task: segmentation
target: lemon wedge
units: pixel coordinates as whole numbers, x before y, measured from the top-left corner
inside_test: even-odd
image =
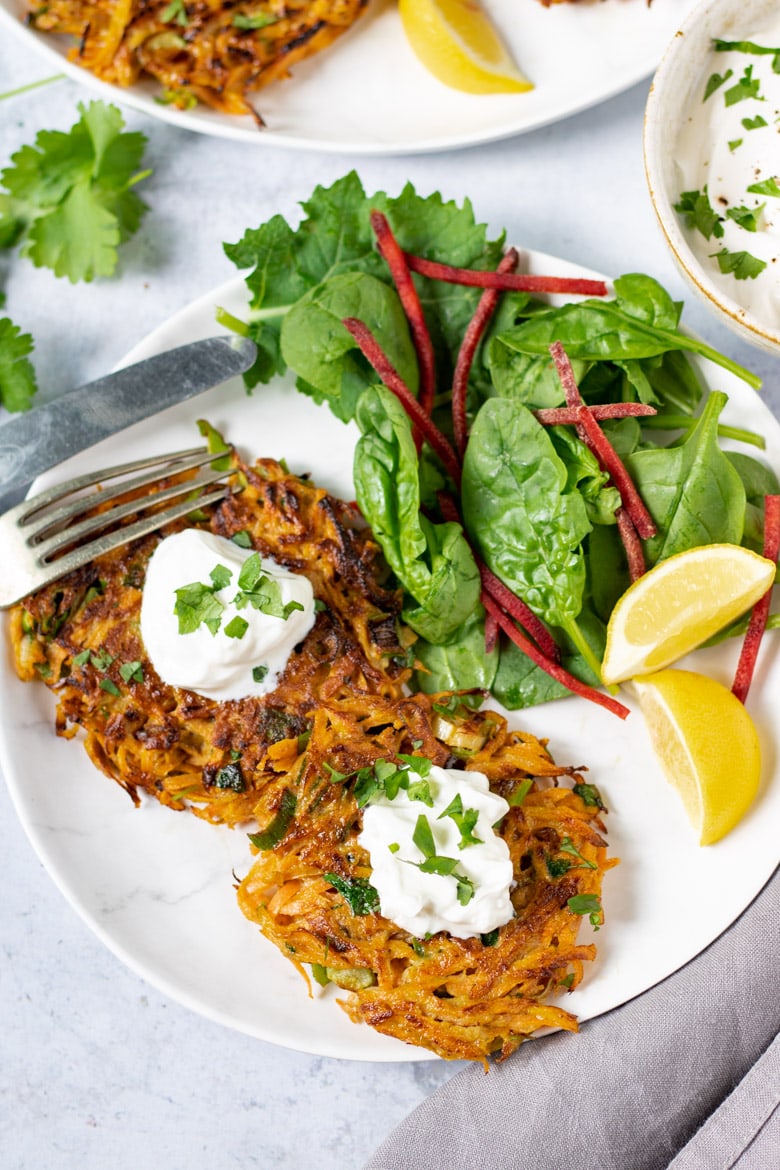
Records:
[[[518,69],[488,16],[476,0],[399,0],[399,11],[402,24],[411,47],[423,64],[436,78],[452,88],[469,93],[514,93],[529,91],[534,86]]]
[[[724,686],[711,678],[694,672],[669,669],[634,680],[634,685],[653,745],[667,779],[677,790],[702,845],[712,844],[726,835],[742,818],[754,799],[759,786],[761,762],[758,732],[744,705]]]
[[[602,670],[602,682],[610,684],[663,668],[692,650],[754,605],[774,582],[776,567],[772,561],[740,546],[728,544],[711,544],[684,551],[658,563],[629,587],[616,604],[609,619]]]

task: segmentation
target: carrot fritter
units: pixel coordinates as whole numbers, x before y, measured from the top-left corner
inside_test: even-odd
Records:
[[[293,65],[327,47],[353,24],[365,8],[368,0],[44,0],[35,4],[27,20],[37,30],[75,36],[79,44],[70,53],[71,59],[103,80],[127,88],[145,74],[156,78],[164,88],[166,101],[184,109],[201,101],[227,114],[251,114],[260,120],[246,95],[286,76]]]
[[[241,489],[220,504],[104,556],[26,599],[12,613],[12,639],[20,678],[43,680],[57,696],[56,732],[69,738],[82,729],[89,758],[137,801],[141,789],[176,809],[187,807],[206,819],[234,824],[251,819],[259,791],[299,749],[318,707],[346,696],[399,698],[409,675],[407,645],[412,638],[398,623],[399,596],[382,583],[386,570],[375,543],[356,510],[268,459],[239,469],[235,478]],[[229,538],[241,532],[259,552],[310,578],[318,604],[315,624],[289,661],[275,689],[263,697],[221,703],[162,682],[148,658],[138,629],[146,564],[161,538],[189,524]]]
[[[350,993],[342,1005],[352,1019],[449,1059],[485,1060],[490,1056],[507,1057],[529,1034],[546,1025],[576,1031],[575,1016],[542,1000],[551,991],[574,988],[582,978],[584,961],[595,958],[595,945],[576,943],[583,913],[599,926],[602,875],[614,863],[606,858],[600,797],[575,769],[556,766],[543,741],[508,729],[503,718],[494,712],[473,713],[457,703],[457,696],[417,696],[374,703],[372,732],[368,736],[364,706],[348,699],[316,712],[309,741],[284,774],[266,786],[256,809],[262,832],[253,839],[261,852],[237,890],[241,909],[307,978],[307,964],[319,982],[332,981]],[[358,843],[362,815],[354,791],[354,771],[400,754],[416,754],[440,765],[482,771],[511,806],[498,831],[508,844],[516,880],[511,895],[515,915],[504,927],[478,938],[460,939],[443,931],[423,940],[412,936],[382,916],[372,892],[370,857]]]

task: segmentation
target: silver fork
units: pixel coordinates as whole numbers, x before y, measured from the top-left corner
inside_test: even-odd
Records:
[[[226,483],[193,500],[193,493],[219,482],[231,473],[203,465],[212,464],[230,452],[216,454],[203,446],[169,454],[148,457],[72,478],[14,506],[0,517],[0,609],[7,607],[101,555],[148,534],[202,506],[224,499],[228,489]],[[85,517],[91,508],[167,477],[203,467],[194,477]],[[128,517],[183,495],[187,497],[169,507],[140,517],[135,522],[107,532],[103,531]],[[140,471],[145,473],[98,491],[85,494],[85,489]]]

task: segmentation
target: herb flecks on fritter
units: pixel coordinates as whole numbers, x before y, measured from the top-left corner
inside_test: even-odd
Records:
[[[248,100],[248,94],[288,75],[292,66],[327,47],[352,25],[366,8],[366,0],[151,0],[48,0],[34,5],[27,20],[37,30],[74,36],[79,44],[70,53],[71,59],[104,81],[127,88],[149,74],[163,86],[165,102],[185,109],[202,102],[227,114],[250,114],[261,121]]]
[[[584,962],[595,958],[595,945],[576,943],[584,915],[598,927],[602,919],[600,898],[603,873],[614,863],[606,858],[600,796],[575,769],[557,766],[543,742],[528,734],[508,730],[504,718],[493,712],[471,712],[455,696],[418,696],[375,704],[373,733],[369,736],[366,710],[348,700],[316,713],[307,745],[283,775],[267,785],[256,809],[262,831],[251,836],[259,855],[237,890],[241,909],[299,970],[323,983],[332,982],[349,993],[342,1006],[354,1020],[449,1059],[486,1060],[489,1056],[507,1057],[529,1035],[544,1025],[576,1031],[577,1021],[568,1011],[542,1000],[552,992],[573,989],[582,979]],[[498,831],[509,847],[515,878],[511,897],[516,915],[504,926],[478,938],[461,939],[444,932],[420,940],[381,916],[368,856],[358,843],[361,819],[361,780],[378,760],[391,760],[409,752],[441,765],[481,771],[511,806]]]
[[[317,708],[350,695],[364,701],[371,697],[398,699],[409,676],[403,633],[398,623],[398,596],[383,583],[386,570],[374,542],[355,509],[268,459],[238,469],[234,482],[241,488],[218,506],[200,510],[194,500],[192,517],[107,555],[26,599],[12,613],[12,635],[18,674],[25,680],[42,679],[57,695],[57,732],[69,738],[82,729],[89,758],[137,799],[142,789],[173,808],[187,808],[210,820],[236,824],[252,818],[259,790],[298,754]],[[291,657],[275,689],[263,697],[221,703],[162,682],[146,654],[138,627],[146,565],[159,540],[190,523],[254,548],[292,570],[305,573],[313,585],[318,610],[315,625]]]

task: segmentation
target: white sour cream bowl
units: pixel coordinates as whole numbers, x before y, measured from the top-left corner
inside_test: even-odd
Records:
[[[773,353],[780,353],[780,198],[749,191],[750,186],[780,177],[780,75],[772,71],[773,56],[715,50],[714,41],[749,41],[767,47],[780,46],[780,15],[775,0],[711,0],[699,6],[681,26],[654,77],[645,113],[644,152],[646,175],[654,210],[674,257],[693,291],[741,338]],[[676,208],[683,193],[705,190],[719,220],[718,233],[707,238]],[[748,256],[741,280],[720,268],[744,251]],[[757,212],[755,231],[747,229],[728,213],[738,213],[742,207]],[[758,83],[758,96],[751,98],[747,84],[738,99],[736,90],[747,76]],[[756,276],[744,276],[744,272],[765,265]]]
[[[240,570],[254,553],[228,539],[197,529],[186,529],[163,539],[152,554],[147,569],[141,608],[141,633],[145,648],[163,682],[221,701],[263,696],[274,689],[295,646],[303,640],[316,621],[312,585],[305,576],[291,572],[270,558],[260,558],[263,573],[278,585],[282,605],[296,602],[301,608],[292,609],[287,618],[273,616],[250,605],[236,606]],[[228,584],[212,591],[221,608],[219,627],[215,632],[202,623],[189,633],[181,633],[179,619],[175,611],[178,590],[195,583],[212,586],[211,572],[221,565],[231,574]],[[242,636],[231,636],[226,632],[237,617],[247,624]]]

